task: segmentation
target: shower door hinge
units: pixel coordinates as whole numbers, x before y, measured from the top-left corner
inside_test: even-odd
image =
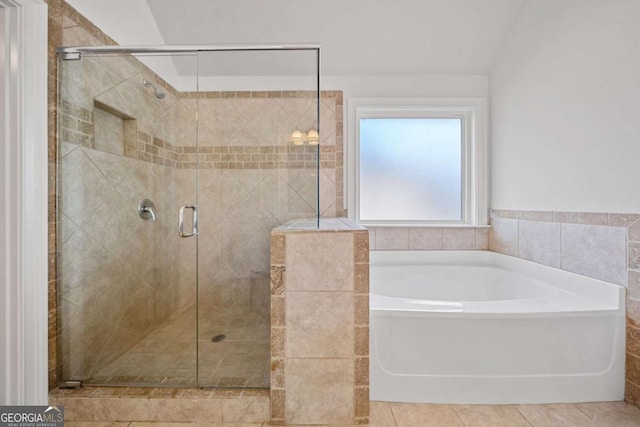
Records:
[[[64,52],[66,53],[61,53],[60,56],[62,60],[80,60],[81,58],[81,53],[79,52]]]

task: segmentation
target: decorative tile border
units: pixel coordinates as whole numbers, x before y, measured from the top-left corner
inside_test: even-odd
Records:
[[[355,331],[354,349],[355,359],[354,385],[355,417],[355,424],[369,424],[369,329],[370,325],[369,312],[369,233],[360,231],[354,233],[354,268],[353,277],[354,297]]]
[[[626,378],[625,401],[640,406],[640,214],[632,213],[625,214],[613,213],[499,210],[493,210],[491,214],[492,222],[490,249],[513,256],[531,258],[535,256],[531,251],[527,250],[522,254],[523,244],[519,241],[523,227],[534,232],[531,236],[545,244],[547,256],[533,260],[550,266],[554,258],[549,258],[548,254],[555,251],[549,249],[563,230],[580,233],[575,235],[587,237],[598,233],[599,239],[608,234],[617,243],[624,239],[622,248],[610,249],[601,243],[592,248],[584,246],[584,251],[594,250],[603,252],[609,256],[615,250],[617,262],[623,266],[624,271],[611,278],[620,277],[619,283],[627,286],[626,310],[627,332],[626,355]],[[566,268],[566,259],[559,260],[559,265],[553,265],[576,273],[594,276],[592,270],[582,270],[588,266],[600,265],[606,262],[606,256],[594,255],[592,261],[580,266],[576,263],[569,264],[572,268]],[[586,240],[581,238],[580,246]],[[559,239],[558,245],[563,246]],[[606,280],[606,277],[596,277]]]
[[[271,424],[278,425],[285,425],[285,403],[286,399],[285,384],[285,357],[286,335],[285,325],[286,313],[285,294],[286,272],[285,260],[286,246],[286,236],[282,234],[271,234],[271,273],[270,278],[271,300],[271,382],[270,386],[271,400]]]
[[[125,156],[151,163],[182,169],[316,169],[319,155],[320,167],[324,169],[336,169],[337,147],[332,145],[311,146],[307,145],[251,146],[224,145],[180,146],[138,130],[135,145],[132,149],[125,148]],[[93,117],[92,111],[63,101],[60,124],[61,128],[61,141],[95,149]]]

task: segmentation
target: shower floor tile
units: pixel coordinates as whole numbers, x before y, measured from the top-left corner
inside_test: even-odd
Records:
[[[233,387],[268,387],[270,367],[269,320],[248,308],[233,305],[223,310],[209,311],[200,310],[198,323],[196,327],[196,310],[191,309],[170,320],[147,335],[128,351],[97,371],[87,383],[168,386]]]

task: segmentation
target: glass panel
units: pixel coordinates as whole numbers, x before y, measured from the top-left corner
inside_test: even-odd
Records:
[[[462,221],[462,120],[453,118],[381,119],[360,119],[360,221]]]
[[[180,92],[148,69],[143,61],[155,67],[177,64],[196,73],[196,55],[137,56],[129,55],[83,55],[82,60],[59,61],[58,154],[58,219],[60,234],[58,238],[59,358],[62,362],[61,380],[79,380],[95,384],[196,385],[196,238],[181,239],[176,232],[180,205],[196,203],[196,170],[188,153],[197,151],[196,112],[180,110]],[[182,78],[182,84],[196,90],[196,77]],[[143,211],[139,208],[145,199],[151,202]]]
[[[315,51],[254,51],[248,52],[201,52],[199,56],[199,92],[196,97],[185,97],[182,102],[199,111],[198,133],[200,170],[199,175],[199,205],[200,211],[198,317],[199,332],[198,375],[200,386],[238,387],[268,387],[270,368],[270,308],[269,304],[270,230],[291,220],[303,220],[312,227],[317,227],[318,177],[318,139],[314,133],[318,128],[317,64]]]

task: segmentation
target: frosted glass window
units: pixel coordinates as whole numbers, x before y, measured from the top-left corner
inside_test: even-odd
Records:
[[[381,221],[462,221],[462,205],[463,121],[459,118],[361,118],[359,139],[360,167],[359,187],[360,191],[360,221]]]

